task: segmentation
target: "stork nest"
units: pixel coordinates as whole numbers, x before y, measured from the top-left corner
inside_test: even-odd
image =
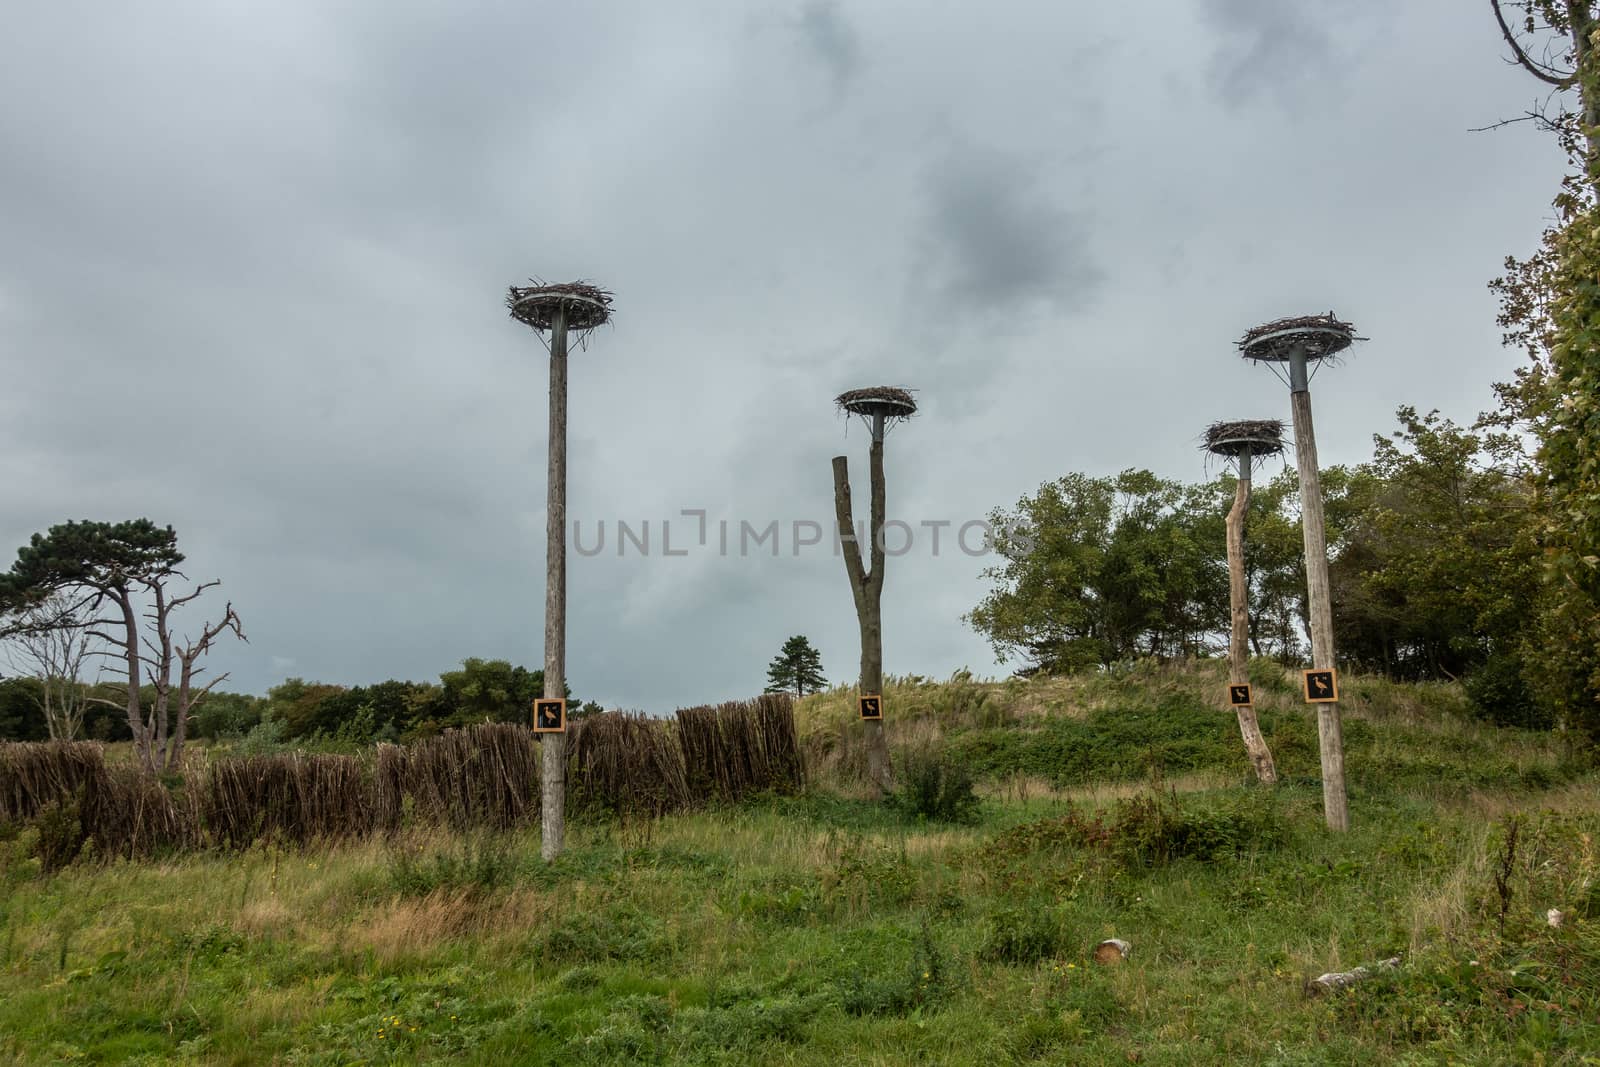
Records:
[[[1247,448],[1253,458],[1282,453],[1284,448],[1282,422],[1277,420],[1243,420],[1213,423],[1204,433],[1204,449],[1214,454],[1230,457],[1239,457]]]
[[[1354,340],[1365,340],[1354,335],[1355,328],[1351,323],[1339,320],[1331,310],[1327,315],[1292,317],[1276,320],[1250,328],[1237,344],[1244,358],[1260,361],[1283,362],[1290,359],[1296,348],[1303,348],[1307,359],[1311,361],[1329,358],[1348,348]]]
[[[545,331],[553,328],[557,310],[565,309],[566,327],[572,331],[587,331],[609,322],[613,293],[583,281],[560,284],[545,284],[530,278],[535,284],[525,287],[511,286],[505,301],[512,317],[536,330]]]
[[[904,388],[884,386],[851,390],[840,394],[836,399],[837,404],[843,411],[868,417],[881,414],[887,419],[901,419],[911,417],[918,408],[911,392]]]

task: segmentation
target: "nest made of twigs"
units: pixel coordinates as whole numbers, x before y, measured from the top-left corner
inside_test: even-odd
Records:
[[[564,309],[567,329],[575,332],[591,330],[610,320],[613,294],[585,281],[548,285],[531,278],[534,284],[523,287],[513,286],[509,288],[506,303],[512,317],[536,330],[545,331],[553,328],[558,309]]]
[[[1230,457],[1236,457],[1248,450],[1254,458],[1279,454],[1284,450],[1283,423],[1278,420],[1240,420],[1217,422],[1208,427],[1204,433],[1204,448],[1213,454]]]
[[[1355,328],[1351,323],[1340,320],[1331,311],[1325,315],[1303,316],[1278,319],[1249,329],[1237,344],[1244,358],[1258,361],[1287,362],[1297,348],[1303,348],[1308,361],[1327,359],[1348,348],[1354,340],[1365,340],[1354,335]]]
[[[899,387],[880,386],[847,391],[836,397],[836,403],[842,411],[867,417],[882,415],[887,419],[902,419],[911,417],[917,411],[917,404],[910,390]]]

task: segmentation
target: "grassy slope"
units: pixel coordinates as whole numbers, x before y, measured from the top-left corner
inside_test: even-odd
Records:
[[[1349,681],[1353,832],[1339,839],[1321,832],[1311,722],[1279,678],[1264,669],[1262,711],[1288,782],[1272,795],[1247,786],[1231,716],[1207,705],[1222,676],[1203,668],[1070,682],[895,684],[886,695],[897,747],[942,746],[987,769],[990,795],[980,822],[963,828],[904,824],[879,805],[819,789],[813,796],[643,824],[574,827],[569,854],[552,869],[538,863],[536,835],[470,842],[428,835],[321,852],[185,857],[164,865],[88,865],[45,878],[27,856],[31,829],[0,843],[0,1055],[22,1062],[145,1059],[151,1062],[816,1063],[1108,1063],[1591,1062],[1600,1057],[1600,937],[1590,924],[1600,811],[1593,784],[1549,737],[1494,731],[1460,720],[1452,692]],[[849,766],[848,695],[812,697],[800,711],[823,766]],[[1402,952],[1402,970],[1331,998],[1306,998],[1305,977]],[[1129,817],[1126,799],[1152,769],[1166,776],[1165,839]],[[1511,818],[1521,816],[1503,925],[1495,877]],[[1090,964],[1088,948],[1111,934],[1134,943],[1133,959],[1117,968]],[[1122,829],[1089,848],[1091,808]],[[1205,857],[1151,855],[1163,840]],[[1572,915],[1559,930],[1543,923],[1549,906]]]

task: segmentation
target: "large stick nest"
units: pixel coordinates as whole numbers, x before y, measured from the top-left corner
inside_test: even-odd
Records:
[[[1287,362],[1297,348],[1304,348],[1307,360],[1314,361],[1331,357],[1348,348],[1354,340],[1364,340],[1355,336],[1355,328],[1351,323],[1339,320],[1332,311],[1325,315],[1303,316],[1278,319],[1249,329],[1237,344],[1244,358],[1258,361]]]
[[[1253,458],[1279,454],[1284,450],[1282,421],[1276,420],[1241,420],[1217,422],[1208,427],[1204,434],[1204,448],[1214,454],[1230,457],[1239,457],[1247,448]]]
[[[509,288],[506,303],[512,317],[538,331],[553,329],[557,310],[565,308],[567,329],[576,332],[591,330],[610,320],[613,294],[585,281],[557,284],[545,284],[536,279],[530,279],[534,284],[524,287],[513,286]]]
[[[837,405],[845,412],[870,417],[881,414],[887,419],[902,419],[911,417],[917,411],[917,405],[910,390],[899,387],[880,386],[846,391],[836,398]]]

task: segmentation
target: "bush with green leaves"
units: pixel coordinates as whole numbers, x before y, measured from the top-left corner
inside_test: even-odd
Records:
[[[885,799],[891,806],[910,818],[935,822],[968,823],[976,820],[981,802],[974,792],[972,776],[963,765],[940,754],[929,751],[913,752],[902,760],[900,789]]]

